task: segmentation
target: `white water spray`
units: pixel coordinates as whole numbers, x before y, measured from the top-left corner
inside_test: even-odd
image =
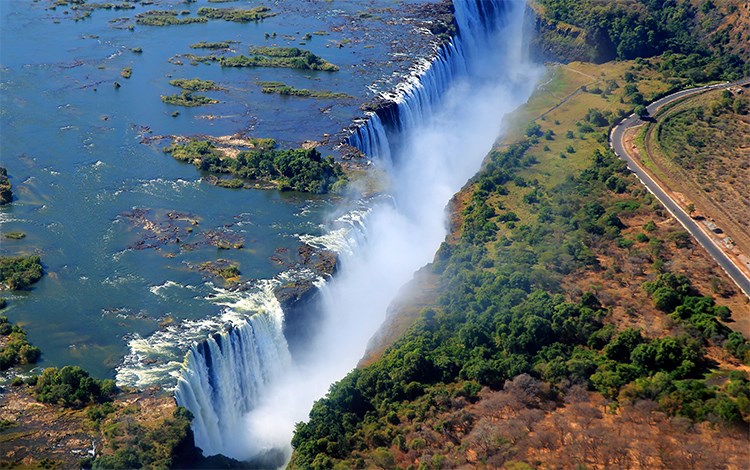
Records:
[[[528,99],[538,76],[536,69],[523,60],[522,26],[525,4],[524,0],[454,0],[459,37],[440,50],[432,66],[396,96],[396,104],[383,113],[374,114],[349,140],[376,161],[384,161],[389,173],[392,201],[372,205],[367,216],[364,235],[353,248],[340,254],[340,268],[335,278],[321,289],[325,315],[319,326],[320,332],[306,356],[290,362],[280,322],[262,322],[263,328],[256,325],[255,319],[272,313],[259,311],[248,324],[192,348],[176,394],[179,403],[189,408],[197,417],[193,423],[197,444],[208,455],[220,453],[242,460],[253,459],[266,465],[283,465],[291,454],[290,442],[294,423],[305,419],[313,401],[323,396],[332,381],[338,380],[356,365],[373,333],[383,321],[389,303],[417,269],[430,261],[446,234],[445,204],[477,170],[501,129],[502,117]],[[244,360],[242,354],[252,354],[251,360]]]

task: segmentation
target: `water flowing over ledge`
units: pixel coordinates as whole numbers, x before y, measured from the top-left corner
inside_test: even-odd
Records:
[[[207,456],[219,453],[267,467],[284,465],[291,453],[290,442],[294,423],[305,418],[314,400],[322,396],[330,384],[355,366],[369,339],[384,318],[387,306],[415,270],[429,262],[446,233],[444,207],[452,195],[476,172],[498,134],[503,116],[526,100],[536,80],[535,72],[522,57],[524,0],[454,0],[455,14],[459,35],[440,49],[431,65],[387,97],[389,104],[378,109],[350,138],[350,142],[388,172],[390,196],[364,203],[366,210],[354,209],[346,217],[350,227],[329,232],[337,243],[321,238],[318,242],[336,248],[340,256],[340,271],[331,281],[319,285],[323,316],[312,321],[317,332],[305,356],[291,359],[283,333],[284,311],[272,308],[248,312],[248,321],[191,347],[176,392],[176,399],[196,416],[193,425],[197,444]]]
[[[411,130],[429,121],[434,115],[433,107],[440,103],[444,94],[457,79],[465,77],[471,72],[478,73],[477,68],[470,65],[470,61],[475,61],[483,46],[489,43],[491,37],[509,18],[508,12],[513,6],[510,0],[455,0],[454,4],[458,35],[438,49],[433,60],[417,64],[413,73],[393,91],[381,94],[382,103],[377,110],[368,114],[363,124],[356,128],[348,140],[348,144],[358,149],[371,158],[384,162],[391,162],[393,152],[400,144],[401,136],[408,135]]]

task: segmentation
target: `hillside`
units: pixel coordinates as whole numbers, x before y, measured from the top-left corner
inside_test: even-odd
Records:
[[[622,0],[618,1],[596,0],[528,0],[529,5],[534,12],[539,33],[533,40],[536,49],[546,58],[603,62],[616,59],[624,60],[667,54],[669,60],[680,65],[672,70],[682,76],[697,81],[737,74],[737,78],[744,76],[742,70],[747,71],[745,63],[750,56],[750,6],[744,0]]]
[[[745,427],[750,420],[750,351],[744,319],[750,316],[748,301],[716,265],[607,148],[608,128],[636,107],[695,80],[714,78],[713,71],[700,77],[687,72],[723,61],[703,38],[696,45],[707,49],[693,69],[660,47],[666,40],[688,40],[683,33],[650,44],[637,41],[631,60],[553,66],[528,104],[508,120],[517,125],[488,155],[483,169],[451,202],[451,232],[432,263],[420,272],[391,312],[368,358],[314,406],[308,422],[297,426],[293,468],[445,468],[561,466],[680,468],[740,468],[749,459]],[[589,2],[594,15],[616,5],[636,6],[635,23],[647,21],[651,1],[635,2]],[[572,2],[538,1],[548,20]],[[566,47],[586,44],[569,39],[584,32],[582,22],[564,27]],[[618,47],[599,49],[600,59],[616,57]]]

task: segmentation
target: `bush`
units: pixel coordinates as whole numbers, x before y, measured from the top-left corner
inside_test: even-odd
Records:
[[[108,380],[103,381],[90,377],[86,371],[77,366],[66,366],[60,369],[54,368],[45,369],[37,382],[35,389],[37,399],[42,402],[56,404],[73,408],[80,408],[90,403],[110,401],[112,394],[116,392],[114,381]]]
[[[15,257],[10,257],[2,256],[0,259],[0,284],[4,284],[12,290],[19,290],[25,288],[41,279],[43,271],[40,258],[39,256]]]

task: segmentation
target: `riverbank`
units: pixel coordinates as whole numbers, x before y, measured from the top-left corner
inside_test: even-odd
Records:
[[[307,466],[311,461],[343,466],[392,465],[479,466],[634,465],[645,462],[656,467],[670,467],[691,459],[711,467],[713,460],[700,450],[716,444],[726,450],[723,463],[735,469],[747,458],[743,425],[750,417],[744,391],[736,395],[734,387],[748,390],[748,343],[741,332],[750,307],[723,272],[608,149],[608,128],[632,112],[638,100],[650,101],[675,85],[658,71],[661,58],[600,64],[576,63],[553,66],[530,101],[513,115],[516,124],[488,156],[483,169],[451,200],[451,232],[430,266],[425,267],[395,306],[369,356],[321,400],[295,436],[295,465]],[[674,343],[679,363],[641,362],[640,352]],[[653,436],[638,427],[643,419],[666,424]],[[696,433],[690,436],[667,425],[684,417]],[[318,444],[333,436],[349,445],[325,448]],[[701,396],[679,392],[688,384],[706,392]],[[614,352],[631,335],[635,338],[622,355]],[[710,431],[707,421],[724,423],[720,434]],[[657,456],[652,450],[657,442],[670,450]],[[416,302],[409,304],[409,289],[416,291]],[[338,425],[345,414],[350,420]]]

